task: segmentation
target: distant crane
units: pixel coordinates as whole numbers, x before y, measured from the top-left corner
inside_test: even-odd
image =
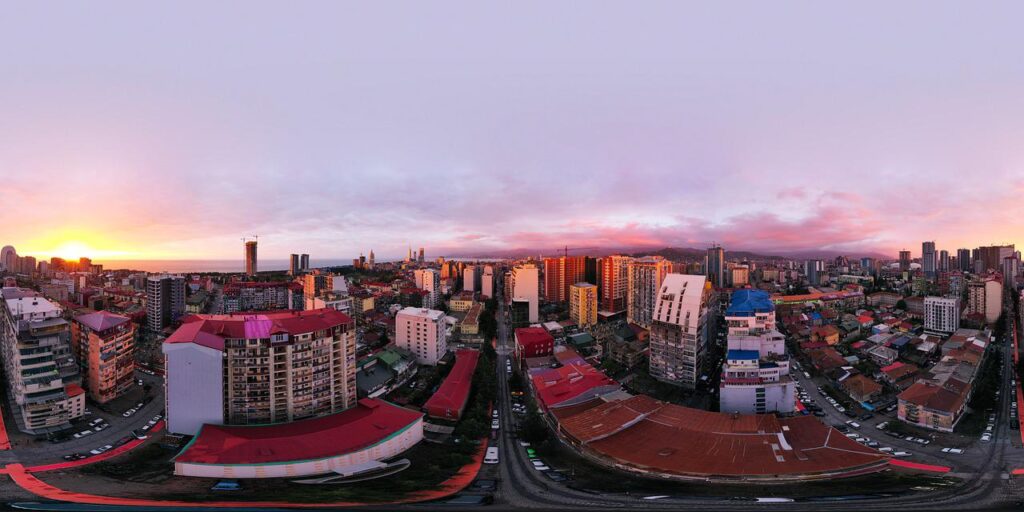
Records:
[[[254,241],[258,241],[258,236],[257,234],[253,234],[248,237],[242,237],[241,240],[244,243],[248,241],[248,238],[252,238]]]
[[[598,247],[578,247],[570,248],[566,246],[562,249],[564,252],[564,256],[567,257],[570,250],[576,251],[583,250],[589,250],[598,249]],[[558,250],[560,249],[556,249],[556,251]]]

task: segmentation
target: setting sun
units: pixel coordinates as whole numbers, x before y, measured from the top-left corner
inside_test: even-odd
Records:
[[[84,257],[91,257],[95,252],[90,246],[84,243],[76,241],[69,241],[61,244],[53,250],[53,255],[69,260],[75,260]]]

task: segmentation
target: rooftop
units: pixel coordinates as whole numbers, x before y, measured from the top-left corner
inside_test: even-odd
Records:
[[[725,316],[753,316],[757,313],[769,313],[775,310],[774,304],[771,300],[769,293],[765,291],[752,289],[742,289],[733,292],[730,304],[726,311]]]
[[[130,321],[128,317],[104,311],[98,311],[77,316],[74,320],[94,331],[102,332]]]
[[[423,414],[376,399],[362,399],[357,406],[333,415],[281,424],[254,426],[232,426],[205,424],[197,435],[173,461],[184,463],[225,465],[268,464],[315,460],[340,456],[373,446],[404,430],[422,418]]]
[[[194,343],[223,351],[225,339],[255,339],[268,338],[274,334],[301,334],[324,330],[345,324],[352,324],[352,319],[343,313],[332,308],[301,311],[286,310],[267,312],[259,312],[225,315],[191,315],[184,317],[182,325],[167,338],[164,343]]]
[[[445,316],[442,311],[415,307],[406,307],[399,312],[398,315],[406,316],[410,316],[418,318],[422,318],[436,321],[441,319]]]

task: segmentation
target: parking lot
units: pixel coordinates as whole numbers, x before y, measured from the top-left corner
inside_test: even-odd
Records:
[[[125,396],[101,406],[87,402],[87,414],[73,422],[73,427],[50,439],[38,439],[12,429],[8,432],[16,442],[13,449],[20,461],[27,466],[59,462],[92,456],[121,445],[135,438],[132,432],[142,435],[157,422],[153,419],[162,414],[164,406],[164,395],[162,378],[137,372],[137,377],[143,381],[143,386],[136,386]],[[148,384],[149,392],[145,393],[143,389]],[[133,408],[133,413],[126,415]]]

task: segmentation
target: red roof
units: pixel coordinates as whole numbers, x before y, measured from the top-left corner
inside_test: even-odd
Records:
[[[85,392],[81,386],[77,384],[72,383],[64,386],[66,394],[70,397],[81,395]]]
[[[528,349],[538,345],[550,344],[553,345],[554,339],[552,335],[545,329],[541,327],[528,327],[526,328],[517,328],[514,333],[516,343],[521,346]]]
[[[737,415],[711,412],[664,403],[643,394],[628,399],[608,402],[560,420],[560,428],[588,450],[627,466],[679,475],[696,476],[775,476],[853,471],[884,464],[887,457],[844,436],[810,416],[780,419],[772,415]]]
[[[253,312],[225,315],[188,315],[183,320],[183,324],[166,339],[164,343],[194,343],[218,350],[223,351],[224,339],[249,339],[268,338],[273,334],[288,334],[295,335],[329,329],[343,324],[352,324],[353,320],[342,312],[329,308],[303,311],[286,310],[267,312]]]
[[[590,365],[584,362],[577,364],[572,364],[534,375],[531,379],[538,399],[545,408],[555,407],[578,398],[590,397],[592,390],[604,391],[598,388],[618,387],[618,383]]]
[[[324,459],[355,452],[376,445],[420,420],[423,414],[376,399],[362,399],[357,406],[333,415],[281,424],[258,426],[231,426],[206,424],[182,452],[175,457],[174,462],[220,465],[281,463]]]
[[[476,350],[468,349],[456,351],[456,361],[453,367],[439,388],[424,405],[424,409],[429,416],[444,419],[458,419],[465,408],[480,353]]]

